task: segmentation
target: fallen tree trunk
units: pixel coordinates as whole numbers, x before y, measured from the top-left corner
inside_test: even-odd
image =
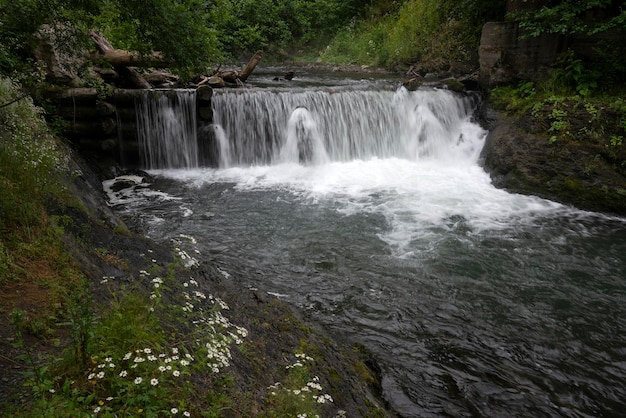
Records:
[[[113,49],[92,55],[92,59],[105,61],[116,67],[167,67],[172,63],[165,59],[162,54],[158,52],[154,52],[151,56],[143,57],[138,54],[123,50]]]
[[[257,51],[251,58],[248,62],[246,66],[239,76],[239,79],[243,82],[245,82],[250,75],[261,60],[263,55],[261,51]]]
[[[113,46],[107,40],[101,32],[90,31],[89,34],[96,48],[100,53],[104,53],[107,51],[114,50]]]
[[[152,85],[143,78],[134,67],[118,67],[118,70],[123,77],[130,83],[132,88],[147,89],[151,89]]]
[[[220,71],[214,75],[221,78],[226,82],[229,83],[237,83],[237,79],[241,78],[240,77],[239,73],[237,71],[231,70],[227,70],[229,71]]]

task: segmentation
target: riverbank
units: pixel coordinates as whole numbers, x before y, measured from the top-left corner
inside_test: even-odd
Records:
[[[565,100],[555,103],[539,103],[542,107],[537,106],[520,114],[493,111],[489,119],[489,133],[482,154],[484,168],[490,175],[495,186],[516,193],[539,196],[585,210],[602,212],[622,216],[626,216],[626,149],[622,142],[624,131],[621,120],[622,114],[614,109],[589,101],[585,104]]]
[[[180,328],[186,325],[178,316],[184,313],[174,307],[187,303],[182,298],[191,282],[195,286],[193,295],[204,295],[228,308],[221,313],[245,338],[228,349],[229,361],[216,373],[192,369],[180,385],[191,389],[193,403],[185,405],[193,417],[210,410],[218,411],[216,416],[281,416],[282,411],[295,411],[303,405],[321,416],[394,416],[381,399],[376,361],[361,347],[334,335],[329,335],[315,324],[308,321],[292,306],[260,291],[240,288],[228,276],[192,252],[190,236],[170,246],[153,242],[131,231],[108,207],[103,197],[101,180],[79,156],[73,155],[69,162],[73,173],[77,174],[70,186],[71,193],[81,204],[72,206],[54,205],[49,208],[50,215],[65,220],[62,228],[65,247],[86,279],[86,292],[77,306],[85,306],[90,312],[92,333],[96,328],[95,322],[106,321],[108,313],[122,305],[126,295],[134,293],[136,300],[153,300],[161,276],[168,291],[163,293],[159,327],[165,332],[163,338],[178,341],[187,353],[193,352],[193,330]],[[25,312],[33,311],[45,296],[45,289],[39,289],[37,297],[16,288],[12,304],[4,303],[0,322],[1,366],[4,370],[0,385],[0,410],[3,416],[23,416],[56,408],[56,416],[71,416],[86,407],[94,411],[126,402],[113,392],[106,400],[102,395],[104,388],[89,379],[90,370],[77,370],[64,362],[76,348],[76,335],[81,332],[78,318],[59,318],[46,335],[35,335],[23,329],[18,337],[10,318],[11,310],[17,308]],[[300,360],[309,380],[300,387],[289,387],[297,382],[290,370]],[[302,388],[309,388],[317,401],[300,402]],[[88,355],[86,365],[95,368],[100,359],[92,353]],[[92,383],[97,396],[89,402],[88,389]],[[167,383],[164,377],[151,381],[163,386]],[[71,385],[63,376],[64,371],[73,379]],[[188,254],[193,254],[194,263],[187,264]],[[81,402],[75,395],[79,392],[84,394]],[[212,308],[200,317],[215,313]],[[200,310],[202,300],[193,304]],[[71,409],[66,403],[77,404]],[[133,322],[133,316],[124,320]]]

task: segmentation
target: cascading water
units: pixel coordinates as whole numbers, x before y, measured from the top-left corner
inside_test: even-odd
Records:
[[[139,145],[141,152],[142,166],[149,169],[172,168],[193,168],[198,166],[198,150],[196,129],[196,97],[195,90],[147,90],[144,98],[136,103],[136,116]]]
[[[473,157],[480,148],[482,137],[468,138],[462,134],[462,129],[472,116],[474,102],[470,97],[462,97],[446,90],[429,90],[410,92],[402,88],[397,91],[360,91],[341,89],[286,91],[255,90],[232,93],[215,94],[213,101],[214,122],[226,138],[226,142],[220,141],[221,155],[229,155],[227,159],[222,158],[222,167],[233,166],[261,165],[282,162],[324,163],[330,161],[345,161],[395,157],[413,160],[426,157],[439,158],[463,150]]]
[[[197,238],[197,251],[244,287],[259,288],[296,304],[330,329],[366,345],[381,365],[383,395],[402,417],[534,416],[620,416],[626,401],[626,281],[626,220],[572,209],[537,197],[512,194],[496,189],[477,162],[486,132],[471,120],[474,100],[444,90],[349,89],[343,86],[330,88],[256,89],[216,92],[213,98],[215,125],[206,127],[216,144],[201,143],[219,153],[218,168],[152,170],[154,184],[136,189],[132,198],[108,190],[149,235],[160,240],[188,234]],[[151,166],[186,167],[186,163],[158,163]]]

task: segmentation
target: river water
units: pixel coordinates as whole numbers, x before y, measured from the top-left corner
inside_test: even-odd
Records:
[[[471,119],[476,100],[441,90],[407,91],[387,82],[358,80],[331,86],[250,88],[216,93],[214,100],[215,124],[202,129],[213,130],[219,149],[219,168],[180,166],[149,170],[156,180],[129,192],[110,193],[111,204],[139,225],[148,236],[162,240],[182,235],[195,237],[198,256],[217,264],[226,276],[246,287],[257,288],[297,305],[324,326],[366,346],[381,363],[384,396],[399,414],[406,417],[465,416],[575,417],[620,416],[626,404],[626,220],[578,210],[536,197],[513,194],[494,188],[480,164],[480,152],[487,133]]]

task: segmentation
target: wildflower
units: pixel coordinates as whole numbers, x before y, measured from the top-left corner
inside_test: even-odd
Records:
[[[144,351],[144,353],[149,354],[151,354],[152,350],[150,348],[146,348],[142,351]]]
[[[178,409],[176,408],[171,408],[170,413],[171,411],[172,415],[174,415],[178,413]]]
[[[134,381],[135,384],[138,385],[142,382],[143,379],[141,377],[137,377]]]
[[[157,359],[157,357],[153,355],[149,355],[151,356],[148,356],[148,360],[151,361],[156,361]]]
[[[99,406],[97,407],[92,411],[96,414],[99,413],[101,409]]]
[[[49,389],[50,394],[51,393],[55,393],[55,389]]]
[[[130,358],[132,355],[131,351],[130,353],[129,351],[123,358],[123,360],[127,360],[130,359]]]
[[[107,396],[106,401],[110,401],[114,399],[113,397],[108,397]]]
[[[159,370],[160,372],[164,372],[166,371],[166,367],[162,366],[159,366]]]
[[[188,366],[190,364],[189,361],[183,359],[183,360],[180,361],[180,364],[183,366]]]
[[[126,377],[128,373],[126,372],[128,371],[124,370],[119,373],[119,377],[123,377],[122,378]]]
[[[115,368],[115,364],[113,363],[109,363],[109,368]]]
[[[313,389],[320,390],[321,392],[322,388],[321,385],[319,383],[315,382],[309,382],[308,381],[307,386]]]
[[[313,398],[318,402],[318,403],[323,404],[327,402],[333,402],[333,401],[332,397],[328,394],[323,394],[325,395],[321,395]]]
[[[158,379],[154,378],[152,380],[151,378],[150,384],[153,386],[157,386],[159,382]]]
[[[96,377],[99,379],[102,379],[104,377],[105,373],[102,371],[98,373]]]
[[[88,380],[92,380],[96,375],[95,373],[90,373],[87,378]]]
[[[112,358],[110,357],[106,357],[104,361],[107,362],[111,362],[112,360]]]
[[[192,415],[187,411],[184,411],[183,414],[184,416],[189,417]]]
[[[178,377],[180,376],[180,372],[178,370],[174,370],[173,372],[173,376]]]

